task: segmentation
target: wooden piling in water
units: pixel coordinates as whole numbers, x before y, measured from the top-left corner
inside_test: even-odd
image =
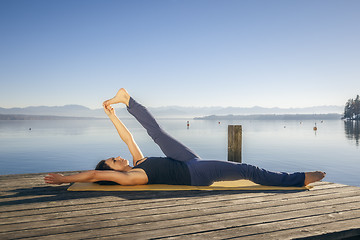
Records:
[[[242,162],[242,126],[240,125],[228,125],[228,161],[238,162]]]

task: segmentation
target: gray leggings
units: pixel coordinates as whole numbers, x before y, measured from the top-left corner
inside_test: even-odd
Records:
[[[273,172],[248,164],[214,160],[203,160],[191,150],[181,143],[166,133],[158,124],[154,118],[143,105],[139,104],[132,98],[130,98],[128,110],[146,130],[149,135],[160,148],[167,157],[180,161],[185,162],[188,166],[191,178],[191,184],[195,186],[207,186],[216,181],[226,181],[243,179],[247,179],[259,184],[277,186],[303,186],[305,177],[304,172],[287,173],[283,172]]]

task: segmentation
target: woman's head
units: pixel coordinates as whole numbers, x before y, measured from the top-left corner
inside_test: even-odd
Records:
[[[112,157],[105,160],[101,160],[97,165],[95,169],[96,170],[108,170],[123,171],[127,171],[131,170],[131,167],[129,165],[129,161],[120,157],[115,157],[117,158]]]
[[[96,170],[107,170],[124,171],[128,171],[132,169],[129,165],[129,161],[120,157],[115,157],[117,158],[112,157],[105,160],[101,160],[97,165],[95,169]]]
[[[117,157],[115,158],[109,158],[105,160],[101,160],[97,165],[95,168],[95,170],[104,170],[123,171],[127,171],[131,169],[130,165],[129,167],[129,162],[125,159],[120,158],[122,157]],[[97,183],[104,185],[108,185],[117,184],[117,183],[110,181],[98,181]]]

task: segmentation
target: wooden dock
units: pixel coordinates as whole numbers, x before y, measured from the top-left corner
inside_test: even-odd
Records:
[[[43,183],[44,174],[0,175],[0,239],[147,239],[283,239],[357,239],[360,235],[360,188],[351,186],[326,182],[317,183],[313,189],[309,191],[288,192],[280,191],[249,192],[239,191],[203,191],[159,192],[70,192],[66,191],[68,185],[56,186],[50,186]]]

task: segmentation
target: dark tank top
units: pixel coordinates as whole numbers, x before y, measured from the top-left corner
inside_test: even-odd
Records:
[[[133,168],[138,168],[142,169],[146,172],[148,179],[148,184],[162,184],[183,185],[191,185],[191,180],[190,173],[188,167],[184,162],[175,160],[170,158],[160,157],[150,157],[138,165]]]

